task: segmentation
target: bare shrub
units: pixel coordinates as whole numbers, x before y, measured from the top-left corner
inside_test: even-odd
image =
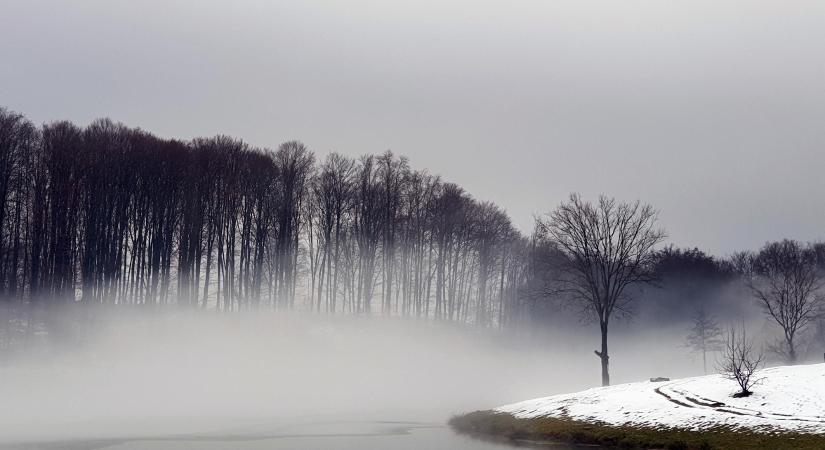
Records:
[[[740,332],[733,328],[729,328],[724,344],[723,353],[718,365],[719,371],[727,378],[736,382],[741,390],[732,396],[737,397],[746,397],[752,394],[751,388],[760,382],[761,378],[757,377],[756,373],[763,362],[763,352],[755,350],[752,339],[748,339],[744,327]]]

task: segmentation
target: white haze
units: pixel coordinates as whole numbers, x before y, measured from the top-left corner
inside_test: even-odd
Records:
[[[253,426],[271,430],[289,424],[318,421],[381,420],[443,422],[452,414],[497,406],[519,400],[592,387],[599,383],[598,359],[591,353],[599,341],[595,327],[585,326],[526,339],[439,324],[395,319],[338,318],[290,314],[234,315],[181,313],[167,316],[120,317],[103,320],[78,343],[18,362],[0,369],[0,442],[12,442],[154,436],[227,432]],[[611,338],[611,367],[614,382],[632,381],[654,376],[676,376],[699,373],[702,366],[681,347],[683,328],[629,327]]]

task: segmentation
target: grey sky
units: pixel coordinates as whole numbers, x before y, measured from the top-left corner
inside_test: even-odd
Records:
[[[532,214],[552,208],[574,190],[591,199],[602,192],[624,199],[640,198],[657,206],[672,242],[724,254],[781,237],[814,240],[825,237],[825,2],[803,1],[658,0],[428,1],[121,1],[0,0],[0,104],[24,113],[37,122],[66,118],[83,124],[103,115],[165,136],[186,138],[226,133],[271,148],[288,139],[301,139],[322,157],[331,149],[352,155],[389,149],[410,157],[415,168],[427,168],[463,186],[476,197],[501,204],[525,232],[531,228]]]

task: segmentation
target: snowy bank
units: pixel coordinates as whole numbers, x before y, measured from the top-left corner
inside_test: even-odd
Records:
[[[495,412],[508,413],[519,419],[550,417],[602,423],[610,425],[626,425],[653,428],[667,427],[698,431],[718,427],[726,427],[766,432],[825,433],[825,364],[775,367],[759,371],[757,376],[763,379],[753,390],[753,395],[743,398],[733,398],[732,394],[737,391],[736,384],[720,375],[703,376],[664,382],[640,382],[591,389],[577,393],[538,398],[496,408]]]

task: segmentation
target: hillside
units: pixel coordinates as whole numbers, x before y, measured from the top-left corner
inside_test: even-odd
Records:
[[[655,428],[662,427],[699,430],[721,427],[759,431],[777,431],[811,433],[825,433],[825,364],[775,367],[758,372],[762,380],[755,388],[753,396],[735,399],[731,396],[736,390],[736,384],[720,375],[703,376],[658,383],[642,382],[595,388],[580,392],[534,399],[496,408],[496,412],[507,413],[519,418],[555,417],[614,425],[625,425]]]
[[[793,449],[804,450],[825,448],[825,364],[802,366],[776,367],[762,370],[758,374],[761,380],[749,398],[733,398],[737,385],[719,374],[661,382],[642,382],[590,389],[582,392],[533,399],[484,411],[478,411],[453,417],[449,424],[457,431],[480,437],[509,440],[518,443],[579,444],[610,448],[705,450],[712,449]]]

